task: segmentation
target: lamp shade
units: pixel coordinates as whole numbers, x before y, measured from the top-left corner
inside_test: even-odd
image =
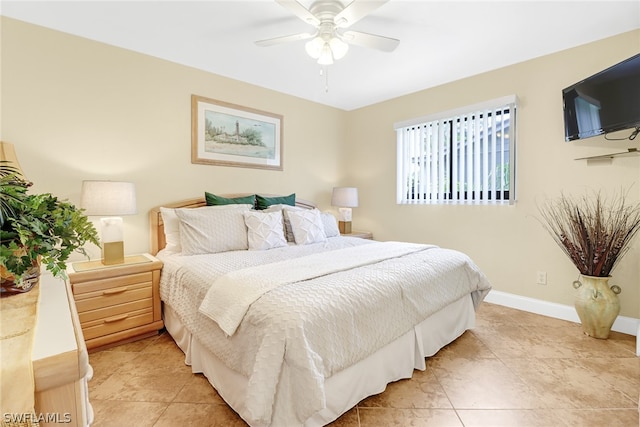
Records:
[[[321,37],[316,37],[311,40],[305,44],[305,48],[307,53],[311,58],[317,59],[321,56],[322,49],[325,43]]]
[[[18,161],[14,145],[10,143],[6,142],[0,142],[0,159],[5,165],[10,166],[17,170],[22,178],[26,179]]]
[[[82,185],[80,206],[85,210],[85,214],[89,216],[116,216],[137,214],[135,185],[129,182],[113,181],[83,181]]]
[[[320,55],[317,62],[321,65],[329,65],[333,64],[333,56],[331,48],[328,43],[324,43],[323,47],[322,47]]]
[[[357,188],[353,187],[334,187],[333,189],[332,198],[331,202],[332,206],[345,207],[358,207],[358,192]]]
[[[334,59],[338,60],[344,57],[349,49],[349,45],[336,37],[334,37],[330,40],[329,45],[333,54]]]

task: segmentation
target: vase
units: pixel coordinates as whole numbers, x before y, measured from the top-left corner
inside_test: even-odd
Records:
[[[620,311],[620,305],[618,295],[621,291],[619,287],[615,285],[610,287],[608,283],[610,277],[600,277],[581,275],[579,280],[575,281],[573,285],[577,292],[575,300],[575,307],[582,325],[583,332],[592,337],[602,339],[607,339],[611,328]]]
[[[14,275],[8,272],[4,265],[0,264],[0,297],[7,297],[13,295],[21,294],[29,291],[35,287],[39,280],[40,274],[40,264],[38,261],[34,260],[33,266],[25,272],[20,279],[16,279]]]

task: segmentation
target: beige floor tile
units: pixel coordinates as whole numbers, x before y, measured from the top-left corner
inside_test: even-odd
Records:
[[[524,409],[491,410],[481,409],[479,410],[458,410],[457,412],[465,427],[557,427],[566,426],[563,418],[559,417],[559,414],[553,412],[546,409]]]
[[[458,410],[458,414],[466,427],[589,427],[598,427],[602,426],[613,427],[638,427],[638,412],[631,409],[610,409],[600,410],[586,409],[582,410],[576,409],[543,409],[511,410]]]
[[[611,427],[633,427],[640,426],[640,423],[637,409],[587,409],[577,410],[562,409],[552,411],[556,418],[564,421],[565,425],[571,427],[598,427],[602,426]]]
[[[181,349],[177,345],[169,333],[165,332],[159,335],[152,341],[152,345],[146,346],[141,349],[141,353],[149,353],[168,354],[170,353],[183,354]]]
[[[507,310],[513,310],[515,313],[513,317],[520,325],[528,327],[539,328],[549,327],[561,330],[569,331],[572,333],[581,330],[581,326],[575,323],[533,313],[510,309]]]
[[[216,404],[190,403],[173,403],[168,406],[166,410],[154,425],[154,427],[178,427],[187,426],[210,427],[239,427],[247,425],[237,414],[226,405]]]
[[[639,427],[638,404],[640,393],[640,359],[635,354],[635,337],[613,332],[607,340],[598,340],[583,334],[580,325],[491,304],[484,303],[480,306],[476,327],[427,360],[427,370],[414,372],[413,378],[390,383],[384,392],[365,399],[330,425],[337,427],[381,426],[504,426]],[[226,405],[204,376],[192,373],[181,351],[166,332],[157,336],[90,354],[90,362],[94,370],[94,378],[89,384],[90,399],[95,412],[95,426],[242,426],[247,424]]]
[[[554,358],[563,357],[570,358],[579,357],[575,349],[566,347],[540,333],[537,333],[534,328],[528,328],[520,324],[504,324],[500,323],[495,325],[490,325],[475,328],[473,332],[498,358]]]
[[[430,360],[434,374],[454,407],[458,409],[533,409],[546,407],[543,399],[507,367],[501,360],[493,359],[458,359],[434,358]]]
[[[150,402],[136,402],[105,400],[99,400],[94,397],[90,396],[90,400],[94,413],[94,422],[91,427],[116,427],[125,426],[148,427],[154,426],[156,422],[168,406],[166,403]]]
[[[614,331],[611,331],[609,336],[607,340],[622,346],[628,350],[635,353],[636,343],[636,337],[634,336]]]
[[[160,372],[154,375],[134,375],[127,373],[117,373],[112,375],[105,381],[94,389],[91,397],[102,400],[136,401],[153,402],[172,402],[190,378],[191,374],[188,373],[184,374],[162,373]]]
[[[583,367],[581,359],[539,359],[533,362],[525,359],[512,359],[504,361],[506,365],[524,381],[533,390],[538,394],[543,396],[550,408],[562,409],[581,408],[626,408],[637,407],[637,402],[601,379],[599,374]]]
[[[618,358],[614,359],[604,358],[597,358],[580,360],[580,364],[604,381],[613,387],[621,391],[635,401],[640,401],[640,357],[635,356],[630,358]]]
[[[191,368],[185,364],[185,355],[181,352],[163,352],[159,353],[149,352],[141,352],[129,363],[121,367],[117,373],[127,373],[141,375],[150,374],[152,375],[159,372],[170,373],[191,373]]]
[[[357,405],[361,408],[376,407],[405,409],[420,408],[437,408],[452,409],[451,404],[447,396],[435,377],[431,369],[428,368],[424,371],[414,371],[414,376],[410,379],[400,380],[389,384],[383,393],[366,398]]]
[[[464,427],[455,411],[450,409],[403,409],[381,408],[359,408],[360,422],[360,426],[365,427],[389,427],[393,426],[404,427]]]
[[[443,357],[454,358],[495,358],[496,356],[478,337],[473,330],[467,331],[456,340],[443,348],[432,357],[439,358]]]
[[[597,339],[586,335],[579,330],[574,333],[567,333],[557,337],[545,335],[546,330],[538,333],[543,337],[547,336],[550,342],[559,347],[570,351],[575,354],[575,358],[597,358],[601,357],[612,358],[623,358],[635,356],[635,342],[632,343],[626,340],[619,340],[615,338],[607,339]]]
[[[122,344],[117,346],[111,347],[103,351],[113,351],[136,352],[140,352],[154,343],[158,336],[159,335],[154,335],[154,336],[141,340],[134,341],[126,344]]]
[[[582,410],[556,409],[550,410],[545,409],[541,410],[458,410],[458,414],[466,427],[598,427],[603,426],[612,427],[633,427],[638,426],[638,411],[623,409],[596,410],[588,409]]]
[[[482,303],[479,307],[477,312],[476,327],[484,327],[490,325],[502,325],[506,324],[511,325],[526,323],[523,319],[527,319],[531,314],[526,312],[494,304]],[[533,315],[533,321],[537,321],[536,315]]]
[[[327,426],[334,427],[359,427],[360,423],[358,413],[358,409],[359,408],[355,407],[345,413],[336,420]]]
[[[127,365],[139,355],[137,353],[127,352],[123,352],[101,351],[103,352],[91,353],[89,356],[89,362],[93,369],[93,377],[89,384],[90,390],[103,382],[122,367]]]
[[[174,402],[197,403],[220,404],[225,404],[224,400],[219,395],[215,389],[211,385],[203,374],[192,374],[189,378],[174,400]]]

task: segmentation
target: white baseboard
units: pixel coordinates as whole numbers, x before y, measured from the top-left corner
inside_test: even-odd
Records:
[[[580,322],[574,307],[517,295],[499,291],[491,290],[485,298],[486,302],[513,308],[533,313],[577,323]],[[640,319],[623,316],[618,316],[611,329],[614,331],[636,336],[636,355],[640,356]]]

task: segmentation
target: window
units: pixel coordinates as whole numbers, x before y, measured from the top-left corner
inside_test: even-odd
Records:
[[[397,134],[397,203],[401,204],[500,203],[515,203],[515,140],[516,100],[515,95],[456,110],[394,124]]]
[[[600,117],[600,111],[601,109],[600,102],[590,97],[578,93],[578,95],[575,99],[575,107],[578,130],[578,134],[580,138],[589,137],[601,134],[602,128]]]

